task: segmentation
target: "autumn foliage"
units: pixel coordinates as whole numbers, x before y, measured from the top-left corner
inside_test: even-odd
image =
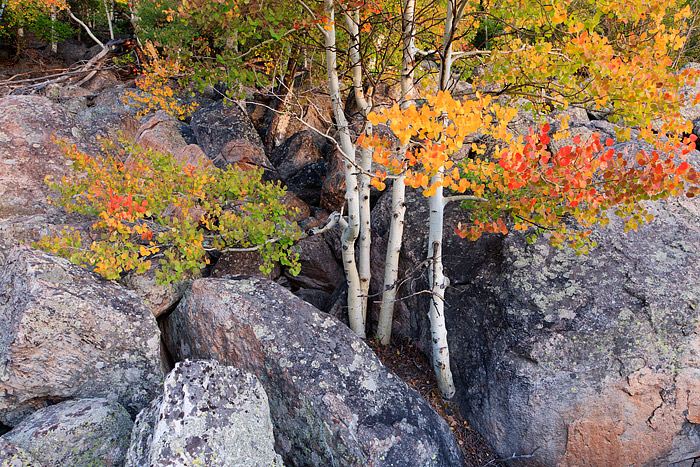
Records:
[[[74,174],[59,181],[47,179],[50,187],[59,193],[59,198],[49,200],[62,206],[68,211],[96,216],[92,238],[84,238],[76,231],[66,230],[57,235],[43,238],[36,246],[71,259],[75,263],[90,267],[106,278],[115,279],[127,271],[145,272],[157,260],[157,279],[163,283],[181,279],[186,271],[197,272],[209,263],[208,251],[240,248],[260,250],[263,260],[262,270],[269,271],[276,260],[290,267],[293,273],[299,270],[298,255],[290,251],[291,244],[302,234],[289,217],[295,213],[280,201],[285,191],[277,184],[261,182],[261,171],[241,171],[234,167],[223,170],[213,167],[210,163],[194,165],[176,160],[173,156],[127,145],[121,149],[108,142],[102,155],[91,156],[70,145],[62,145],[66,156],[72,162]]]

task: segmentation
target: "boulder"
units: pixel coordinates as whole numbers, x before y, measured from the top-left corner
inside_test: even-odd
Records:
[[[696,260],[700,236],[700,202],[683,198],[646,203],[656,220],[626,234],[622,222],[611,213],[611,224],[605,228],[593,227],[593,238],[598,244],[589,255],[577,256],[571,250],[552,248],[545,237],[530,246],[524,234],[487,235],[470,244],[451,233],[457,222],[466,222],[468,214],[455,205],[447,208],[443,251],[446,274],[453,284],[446,292],[446,319],[458,400],[462,412],[504,458],[518,453],[533,456],[512,461],[516,465],[596,466],[601,465],[670,465],[700,456],[700,429],[697,400],[700,396],[700,338],[696,308],[700,297],[700,266]],[[412,192],[407,199],[406,236],[400,262],[404,272],[417,266],[427,255],[427,201]],[[429,300],[424,294],[406,298],[397,305],[394,333],[408,337],[426,352],[430,349],[429,325],[424,316]],[[409,281],[402,292],[406,297],[427,287],[426,280]],[[387,223],[378,204],[372,218],[376,229]],[[613,146],[615,151],[635,155],[631,142]],[[378,247],[374,261],[380,261],[385,251]]]
[[[345,160],[337,148],[332,151],[330,158],[325,179],[322,186],[320,203],[321,207],[325,208],[331,211],[339,211],[345,203],[345,191],[346,187],[344,169],[345,171]]]
[[[311,131],[306,130],[296,133],[271,152],[270,160],[283,180],[287,180],[291,177],[296,174],[306,166],[324,160],[316,144]]]
[[[195,134],[198,143],[209,157],[213,159],[220,153],[226,144],[233,140],[245,140],[257,146],[263,147],[259,137],[246,113],[235,104],[225,105],[223,101],[219,101],[206,107],[201,108],[195,111],[192,117],[191,126]]]
[[[278,451],[289,465],[338,466],[447,466],[464,465],[461,452],[447,425],[415,391],[411,389],[384,366],[364,343],[340,322],[303,301],[273,282],[260,278],[243,278],[239,280],[204,279],[196,280],[177,308],[162,322],[168,348],[175,359],[211,359],[251,372],[259,378],[269,398]]]
[[[84,85],[85,89],[95,94],[100,92],[114,87],[121,82],[119,79],[112,71],[108,70],[100,70]]]
[[[323,160],[304,165],[301,169],[284,182],[288,189],[309,205],[315,206],[319,206],[321,201],[321,193],[328,166],[327,162]]]
[[[218,155],[212,159],[217,167],[225,168],[229,165],[233,165],[242,170],[259,169],[261,168],[269,173],[274,172],[274,168],[267,157],[262,146],[245,139],[234,139],[225,144]]]
[[[222,253],[220,258],[216,262],[211,273],[211,277],[221,278],[242,275],[248,275],[266,277],[272,280],[277,279],[282,273],[280,263],[274,263],[273,269],[268,273],[264,273],[260,271],[260,267],[263,263],[261,255],[258,251],[230,251]]]
[[[78,113],[75,117],[75,126],[73,132],[79,137],[96,145],[101,137],[116,141],[121,137],[129,139],[133,139],[136,135],[140,125],[137,119],[130,112],[113,108],[105,105],[95,105]]]
[[[134,427],[126,463],[126,467],[186,465],[266,467],[283,466],[280,456],[275,452],[273,432],[267,396],[258,379],[251,374],[232,367],[224,367],[215,362],[205,361],[180,361],[165,379],[164,394],[139,414]]]
[[[46,405],[69,398],[102,397],[117,401],[134,416],[151,401],[162,384],[162,373],[160,366],[159,332],[153,316],[136,294],[65,260],[25,246],[17,246],[8,253],[6,265],[0,271],[0,356],[1,367],[0,390],[0,422],[13,427],[30,413]]]
[[[71,144],[79,144],[82,149],[88,149],[72,132],[72,121],[63,108],[45,98],[33,96],[12,96],[0,99],[0,195],[0,265],[4,262],[4,255],[9,247],[18,241],[34,242],[54,230],[54,226],[67,226],[88,228],[91,223],[81,215],[68,215],[61,209],[47,203],[46,199],[51,193],[44,180],[47,175],[57,180],[70,173],[70,168],[59,146],[52,142],[53,137]]]
[[[65,467],[102,466],[107,467],[123,465],[129,445],[129,439],[133,423],[129,413],[115,401],[99,398],[66,401],[40,409],[25,419],[1,438],[22,448],[45,467]]]
[[[134,143],[143,147],[146,147],[158,152],[174,154],[177,149],[188,146],[181,134],[179,127],[180,121],[173,116],[163,111],[158,111],[138,128],[134,139]]]
[[[288,279],[293,286],[301,288],[307,288],[323,290],[330,293],[334,291],[338,284],[345,281],[345,276],[342,266],[337,262],[331,249],[324,239],[323,235],[316,235],[299,240],[296,245],[299,249],[299,261],[301,264],[301,271],[296,277],[289,274],[285,274]]]
[[[0,437],[0,464],[4,467],[44,467],[35,459],[24,449]]]
[[[187,288],[194,279],[202,275],[198,273],[196,274],[189,270],[183,271],[183,279],[165,284],[159,284],[157,280],[156,273],[159,266],[155,261],[146,272],[139,274],[133,270],[129,272],[119,279],[119,283],[129,289],[133,290],[150,310],[155,318],[159,318],[162,314],[172,310],[179,301]]]

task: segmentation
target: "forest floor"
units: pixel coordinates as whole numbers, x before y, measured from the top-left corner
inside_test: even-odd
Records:
[[[405,340],[392,335],[392,344],[388,346],[382,346],[371,340],[365,341],[384,364],[412,388],[420,393],[443,418],[448,423],[464,454],[466,467],[471,467],[501,466],[505,465],[497,461],[498,457],[485,439],[465,421],[454,403],[445,403],[439,395],[436,379],[428,358],[415,347]]]

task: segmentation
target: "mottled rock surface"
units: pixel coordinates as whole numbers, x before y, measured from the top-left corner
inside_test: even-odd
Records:
[[[64,401],[58,404],[43,408],[35,412],[1,438],[20,447],[36,459],[45,467],[109,467],[122,466],[129,446],[129,439],[133,423],[129,413],[115,401],[99,398]]]
[[[270,160],[277,170],[280,176],[283,180],[287,180],[301,170],[305,166],[323,160],[322,156],[317,146],[311,131],[306,130],[297,133],[290,137],[280,146],[274,149],[270,156]]]
[[[274,440],[268,400],[263,387],[255,376],[232,367],[224,367],[215,362],[205,361],[185,361],[177,363],[172,372],[165,379],[163,396],[156,399],[149,408],[140,413],[135,424],[126,463],[126,467],[185,465],[268,467],[283,466],[281,458],[274,452]]]
[[[27,451],[13,443],[12,443],[1,437],[0,438],[0,465],[3,467],[43,467],[39,462],[30,455]]]
[[[195,134],[198,143],[210,158],[215,158],[229,141],[238,139],[245,140],[262,147],[262,143],[247,114],[240,109],[237,104],[225,105],[222,100],[202,108],[195,111],[192,117],[191,126]]]
[[[242,275],[249,275],[265,277],[275,281],[282,273],[281,267],[278,263],[274,263],[272,270],[268,273],[264,273],[260,270],[260,266],[264,263],[261,255],[258,251],[231,251],[223,253],[214,266],[211,273],[211,277],[221,278]]]
[[[13,427],[30,413],[53,402],[71,398],[102,397],[117,401],[134,415],[149,403],[159,391],[162,383],[159,348],[159,332],[152,314],[135,294],[114,283],[105,281],[94,274],[65,260],[25,246],[17,246],[8,253],[7,263],[0,271],[0,385],[0,422]]]
[[[168,348],[176,359],[193,358],[215,359],[226,365],[237,366],[256,375],[264,386],[269,398],[278,451],[291,465],[396,466],[455,466],[463,463],[461,453],[446,424],[414,390],[410,389],[383,365],[368,347],[340,322],[292,295],[289,291],[265,279],[249,278],[238,280],[204,279],[196,280],[175,311],[163,322]]]
[[[53,226],[70,225],[76,227],[86,222],[80,215],[67,216],[62,209],[49,205],[46,200],[50,192],[44,181],[47,174],[57,180],[69,173],[70,169],[60,148],[52,140],[52,136],[74,144],[81,141],[72,135],[72,121],[62,107],[43,97],[27,96],[0,97],[0,182],[0,265],[8,247],[18,241],[35,241],[48,234]]]
[[[337,262],[331,249],[325,240],[323,235],[316,235],[299,240],[296,245],[299,249],[299,261],[301,265],[300,273],[296,276],[289,274],[286,275],[291,284],[297,287],[302,288],[319,289],[330,293],[334,291],[338,284],[345,281],[345,276],[341,265]]]
[[[697,308],[700,298],[700,203],[685,198],[647,203],[656,220],[634,232],[624,233],[622,222],[611,213],[611,225],[593,230],[598,245],[589,255],[577,256],[570,250],[552,248],[545,237],[528,246],[523,234],[487,235],[472,243],[457,238],[452,231],[458,222],[466,222],[466,214],[457,206],[449,206],[446,215],[444,258],[446,273],[453,285],[446,292],[446,320],[460,410],[502,456],[534,453],[534,457],[514,461],[523,465],[597,466],[602,465],[668,465],[700,455],[700,430],[697,401],[700,397],[700,339]],[[401,258],[402,271],[410,270],[426,258],[428,202],[414,193],[408,195],[405,243]],[[397,304],[394,333],[406,336],[429,353],[428,296],[416,295]],[[383,258],[386,238],[388,199],[382,199],[373,213],[375,258]],[[428,282],[419,274],[414,281],[408,281],[402,293],[406,296],[426,288]],[[616,144],[612,148],[631,157],[636,153],[629,144]]]
[[[163,111],[158,111],[141,125],[137,131],[134,139],[134,143],[143,147],[148,147],[157,152],[174,154],[177,149],[188,146],[180,131],[180,123],[178,119],[171,115]]]

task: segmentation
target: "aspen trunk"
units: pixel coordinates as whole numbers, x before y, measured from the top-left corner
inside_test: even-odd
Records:
[[[405,211],[405,178],[402,173],[393,183],[392,188],[391,215],[387,250],[385,259],[384,290],[382,297],[377,334],[379,340],[382,345],[390,344],[395,300],[398,289],[397,281],[399,272],[398,267],[403,235]],[[401,81],[401,108],[407,109],[414,97],[414,85],[413,72],[415,65],[415,24],[414,20],[415,10],[415,0],[405,0],[402,25],[402,43],[403,47]],[[407,144],[400,149],[400,157],[403,157],[408,149]]]
[[[443,271],[442,254],[442,237],[444,218],[444,209],[443,188],[439,187],[434,195],[429,198],[430,217],[428,243],[428,257],[432,258],[430,280],[431,295],[429,313],[431,327],[432,351],[432,363],[436,375],[441,396],[448,401],[455,395],[455,388],[451,371],[447,333],[444,311],[445,292],[449,282]],[[442,168],[436,175],[431,178],[431,183],[441,182],[443,174]]]
[[[330,24],[324,31],[325,52],[331,102],[338,130],[340,145],[345,157],[345,170],[347,213],[347,221],[342,221],[343,233],[341,238],[343,263],[348,287],[348,313],[350,328],[360,337],[365,338],[365,324],[361,283],[355,258],[355,244],[360,228],[359,189],[355,166],[355,149],[350,137],[348,125],[342,106],[337,70],[336,37],[335,33],[333,0],[324,0],[324,10]]]
[[[450,280],[444,275],[442,259],[442,241],[445,205],[441,183],[445,168],[441,168],[431,179],[431,184],[439,184],[435,194],[429,198],[430,218],[429,223],[428,258],[432,260],[430,278],[431,296],[429,316],[431,324],[432,351],[432,363],[438,382],[439,389],[442,397],[448,400],[454,396],[455,388],[451,371],[446,326],[444,312],[445,292]],[[448,89],[453,57],[452,52],[452,44],[458,23],[465,5],[465,1],[448,0],[446,21],[442,47],[442,61],[439,78],[440,90],[444,91]]]
[[[360,218],[358,247],[359,253],[359,267],[360,289],[364,320],[366,323],[366,315],[368,307],[368,296],[371,277],[370,259],[371,247],[371,230],[370,219],[371,215],[370,198],[370,176],[373,154],[370,148],[361,148],[360,152],[361,156],[360,163],[361,172],[358,176],[359,204],[359,220]],[[360,14],[357,8],[352,15],[348,12],[344,14],[350,35],[350,55],[354,97],[362,114],[365,119],[371,110],[371,98],[366,97],[363,90],[362,65],[360,51],[359,30]],[[372,125],[366,120],[364,134],[371,138]]]
[[[57,15],[55,6],[52,6],[50,15],[51,21],[51,47],[52,53],[56,54],[57,52],[57,43],[55,35],[55,24],[57,19]]]

